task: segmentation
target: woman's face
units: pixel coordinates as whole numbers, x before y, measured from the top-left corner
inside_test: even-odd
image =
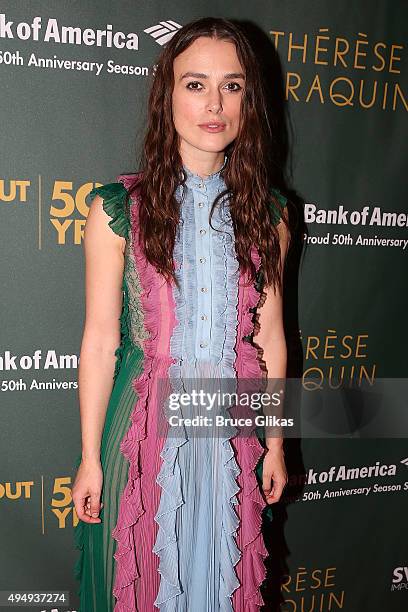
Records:
[[[239,128],[241,103],[245,82],[244,71],[238,59],[234,43],[200,36],[187,49],[176,57],[173,64],[174,76],[174,87],[172,100],[173,118],[175,128],[180,138],[180,154],[187,157],[196,156],[202,151],[215,153],[223,151],[237,136]],[[223,129],[215,132],[207,124],[222,123]]]

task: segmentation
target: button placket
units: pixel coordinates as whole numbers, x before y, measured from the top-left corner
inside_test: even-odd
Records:
[[[219,298],[218,294],[213,293],[212,268],[215,262],[212,249],[217,246],[217,241],[213,242],[215,235],[209,223],[209,215],[214,197],[224,188],[224,184],[218,173],[211,175],[204,179],[185,168],[186,180],[186,191],[180,188],[177,193],[180,206],[185,208],[189,211],[181,222],[180,234],[183,238],[183,249],[189,250],[187,260],[190,265],[184,267],[185,276],[184,285],[186,293],[194,286],[195,296],[187,303],[185,324],[187,333],[183,335],[182,350],[182,356],[186,358],[186,362],[195,355],[198,359],[210,360],[213,349],[212,324],[215,314],[218,310],[215,303]],[[222,288],[214,286],[214,293]],[[216,260],[219,255],[214,253]],[[214,215],[213,220],[219,215]]]
[[[195,208],[196,226],[198,229],[197,245],[199,254],[197,270],[198,304],[197,341],[200,352],[209,351],[209,326],[208,315],[210,311],[209,305],[211,304],[211,285],[209,282],[209,248],[210,242],[208,212],[208,197],[205,184],[202,182],[198,185],[206,193],[198,193],[199,199],[198,205]]]

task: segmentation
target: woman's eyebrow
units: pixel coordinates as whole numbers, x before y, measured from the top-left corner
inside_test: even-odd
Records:
[[[190,77],[199,78],[204,78],[202,79],[208,78],[208,75],[204,73],[190,72],[185,72],[180,78],[180,80]],[[233,78],[237,79],[242,78],[240,79],[245,79],[245,77],[243,73],[235,72],[231,73],[228,73],[224,74],[224,78]]]

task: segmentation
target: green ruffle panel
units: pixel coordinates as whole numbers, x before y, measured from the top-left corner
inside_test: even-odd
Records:
[[[128,192],[122,183],[118,182],[119,183],[111,183],[93,188],[89,195],[92,200],[98,194],[103,200],[103,209],[111,218],[109,225],[114,232],[127,239],[130,228],[128,201]]]
[[[84,522],[80,520],[74,528],[73,539],[74,547],[78,552],[76,560],[73,570],[74,579],[78,581],[80,580],[82,573],[84,558]],[[82,451],[77,457],[74,465],[75,473],[77,472],[81,462],[82,458]],[[79,597],[81,596],[81,585],[78,586],[76,592]]]

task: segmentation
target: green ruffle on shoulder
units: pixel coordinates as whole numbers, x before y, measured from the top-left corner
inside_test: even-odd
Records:
[[[119,182],[115,183],[111,183],[93,188],[89,195],[92,200],[98,194],[103,200],[103,209],[111,218],[109,225],[114,232],[122,237],[127,238],[130,229],[130,225],[128,203],[128,192],[122,183]]]
[[[275,188],[271,188],[271,190],[273,194],[277,199],[282,207],[286,207],[287,202],[287,198],[281,193],[279,189]],[[280,212],[274,204],[272,201],[270,204],[271,212],[272,210],[273,220],[274,224],[277,225],[281,218],[281,214]]]

